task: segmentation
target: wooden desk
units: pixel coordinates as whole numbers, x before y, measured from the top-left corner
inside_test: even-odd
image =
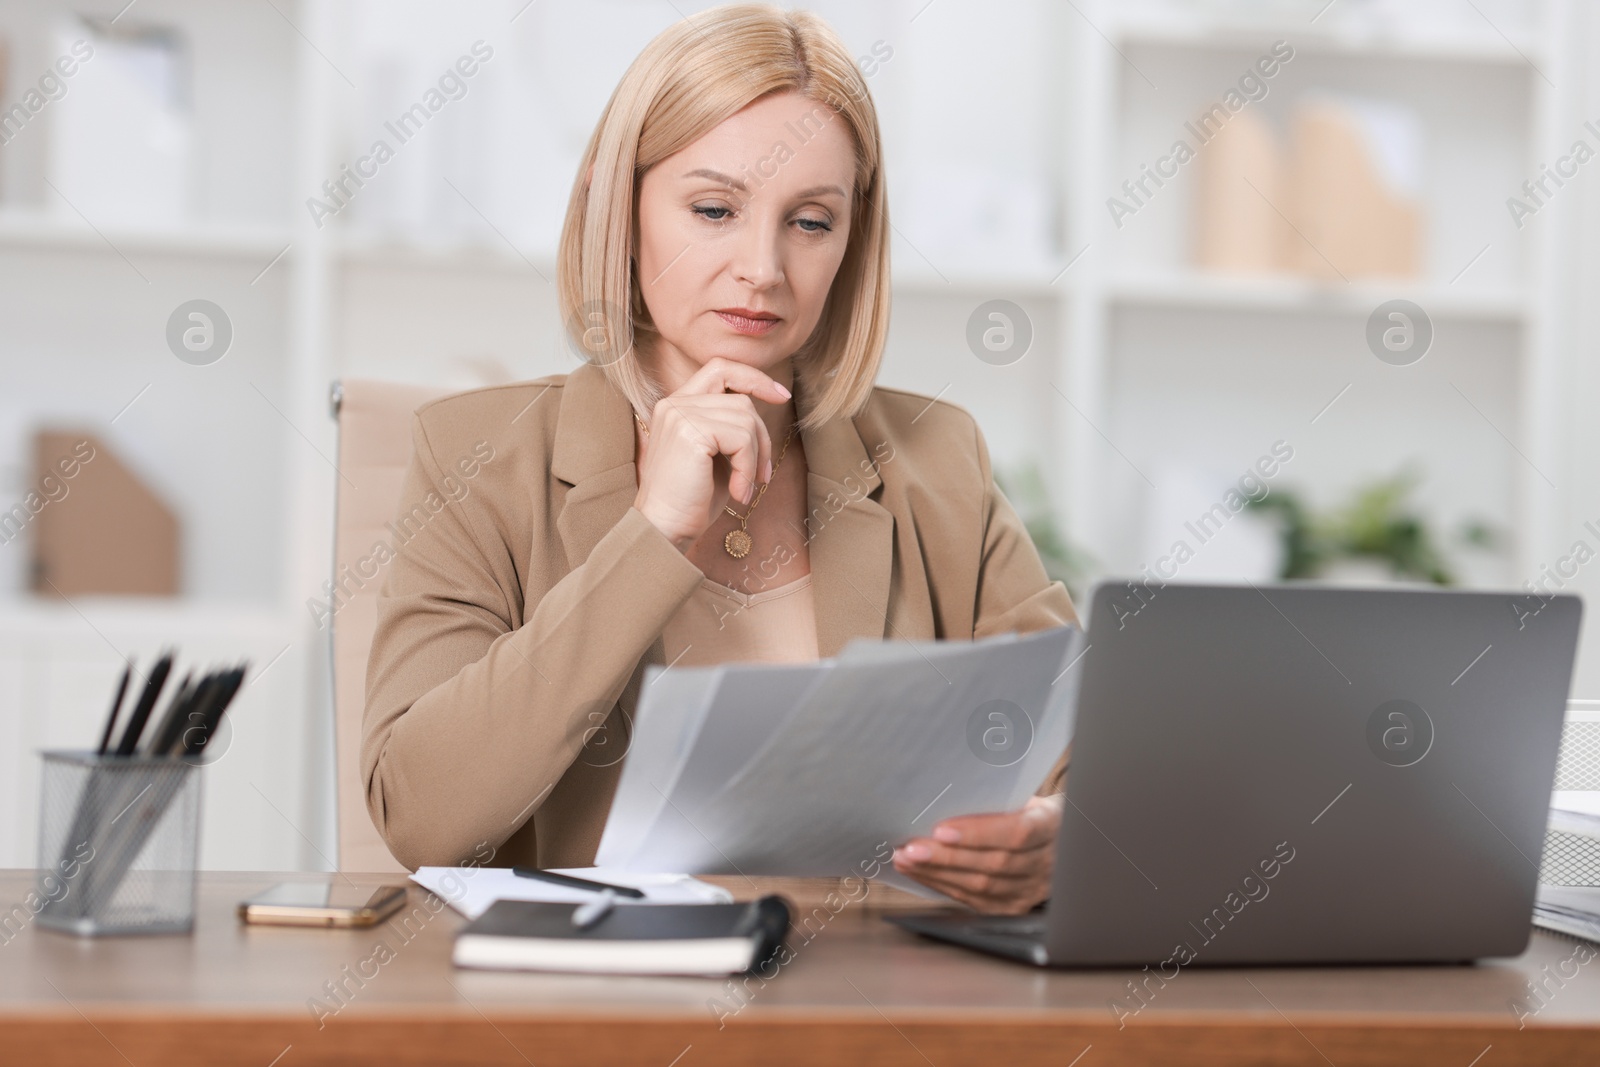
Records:
[[[827,883],[757,880],[815,908],[810,929],[791,938],[794,959],[766,983],[682,978],[612,978],[455,970],[449,961],[452,934],[465,921],[448,907],[430,914],[419,888],[412,886],[413,919],[361,932],[245,926],[234,917],[235,902],[288,875],[208,872],[202,876],[196,929],[193,936],[78,940],[30,925],[0,937],[0,1064],[298,1067],[315,1064],[518,1065],[623,1064],[650,1067],[763,1064],[1103,1067],[1114,1064],[1444,1065],[1466,1067],[1600,1063],[1600,959],[1558,970],[1580,943],[1538,932],[1524,957],[1469,967],[1185,970],[1122,1027],[1107,1002],[1122,995],[1132,972],[1046,972],[927,942],[881,922],[882,913],[911,899],[880,887],[831,915],[824,902]],[[0,905],[21,902],[32,885],[31,871],[0,872]],[[1546,980],[1545,1003],[1521,1030],[1512,1001],[1530,1000],[1527,983]],[[742,879],[723,880],[741,898],[757,891]],[[355,885],[376,886],[383,876],[350,875]]]

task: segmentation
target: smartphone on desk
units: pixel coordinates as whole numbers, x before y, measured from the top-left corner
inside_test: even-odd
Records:
[[[316,882],[284,882],[241,902],[237,908],[242,922],[257,924],[339,927],[367,927],[375,925],[399,909],[407,899],[407,888],[400,885],[385,885],[373,890],[345,885]]]

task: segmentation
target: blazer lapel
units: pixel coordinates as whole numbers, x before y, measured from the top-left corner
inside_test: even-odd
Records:
[[[600,369],[585,363],[566,376],[556,429],[551,462],[551,474],[570,485],[556,523],[571,568],[585,562],[599,540],[625,515],[637,492],[631,410],[624,396],[613,387]]]
[[[808,470],[808,498],[805,535],[809,542],[819,656],[834,657],[852,637],[883,638],[891,625],[888,616],[892,579],[895,517],[872,497],[882,486],[877,468],[852,419],[842,418],[801,434]],[[807,390],[801,381],[798,402],[805,407]]]

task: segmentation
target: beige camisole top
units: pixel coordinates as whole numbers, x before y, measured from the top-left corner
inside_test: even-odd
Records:
[[[747,595],[706,577],[663,629],[665,660],[670,665],[697,666],[736,662],[805,662],[819,659],[811,575]]]

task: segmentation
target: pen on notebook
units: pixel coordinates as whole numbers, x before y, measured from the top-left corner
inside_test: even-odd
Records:
[[[632,887],[620,886],[528,867],[513,867],[513,872],[517,876],[542,881],[556,885],[595,892],[609,891],[620,897],[632,899],[644,899],[646,894],[640,890]]]
[[[114,697],[97,751],[97,755],[105,755],[110,743],[120,708],[129,684],[132,668],[131,659],[126,665]]]
[[[616,891],[606,887],[597,897],[578,906],[572,913],[571,923],[574,928],[585,929],[596,924],[615,907],[617,899]]]

